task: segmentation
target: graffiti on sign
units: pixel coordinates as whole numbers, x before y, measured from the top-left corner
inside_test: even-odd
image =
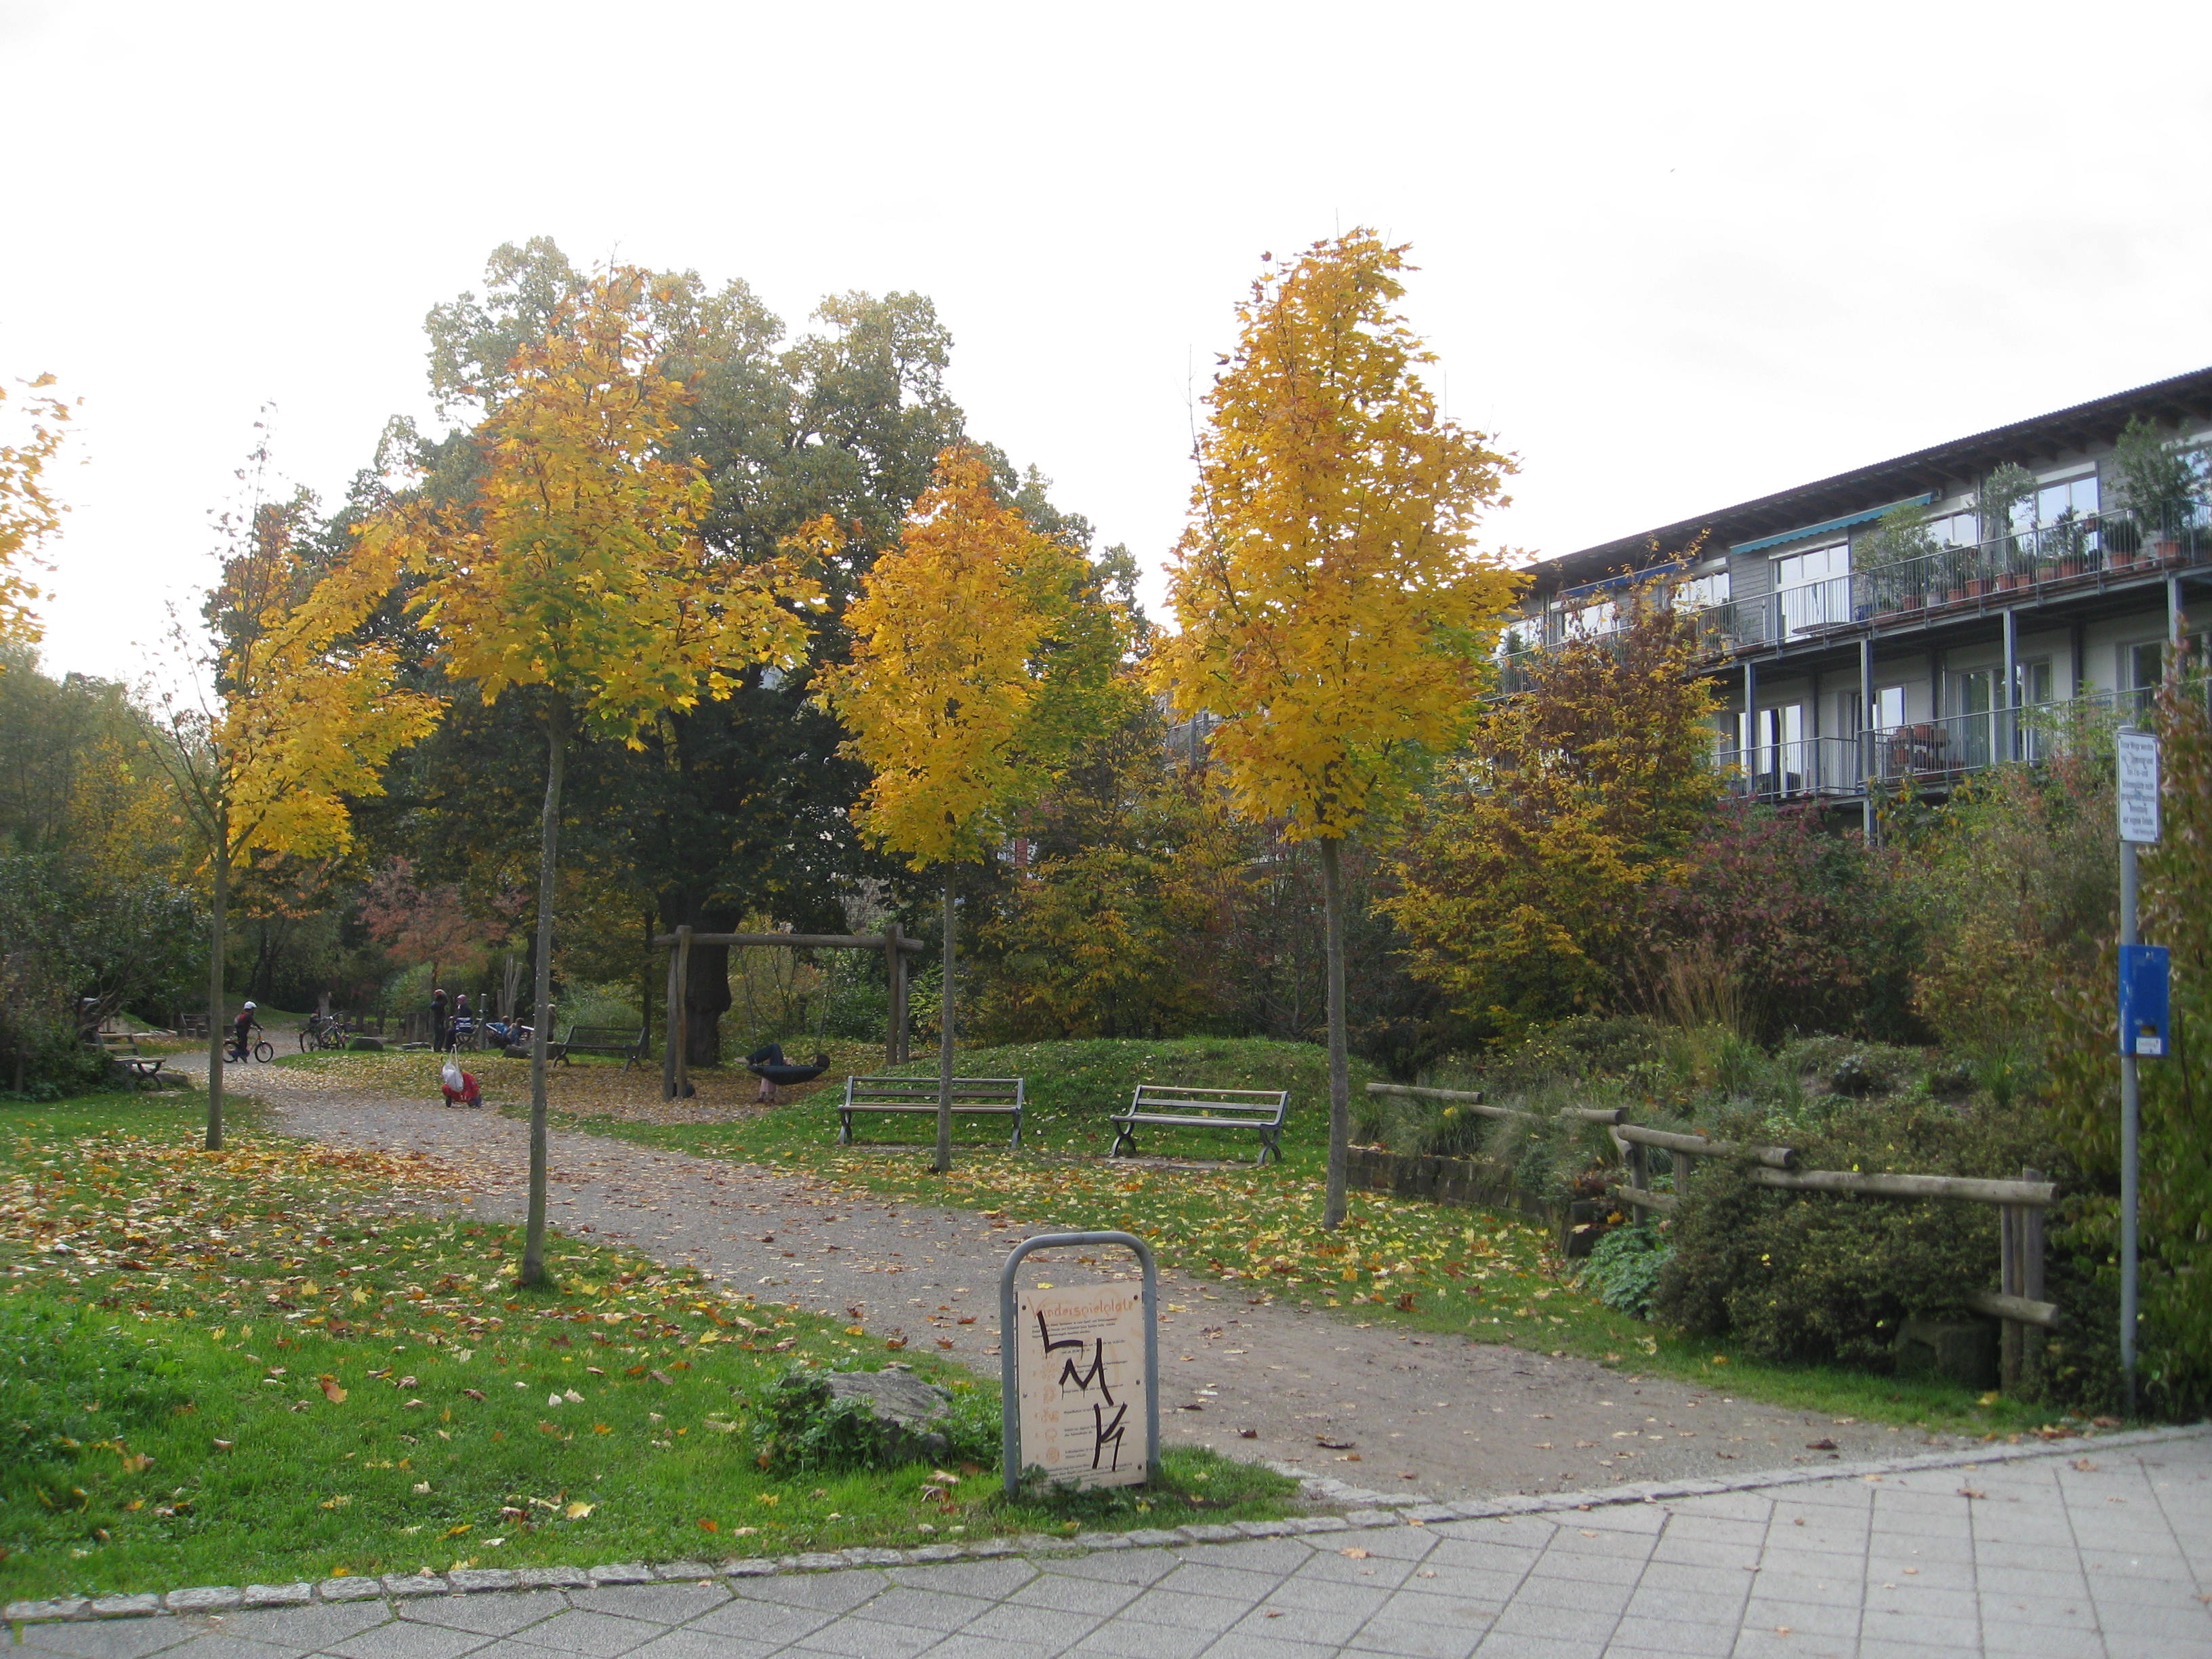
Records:
[[[1022,1462],[1042,1467],[1054,1482],[1083,1486],[1139,1484],[1145,1480],[1150,1457],[1145,1389],[1146,1334],[1139,1285],[1109,1283],[1021,1291],[1018,1300],[1017,1376],[1018,1382]]]

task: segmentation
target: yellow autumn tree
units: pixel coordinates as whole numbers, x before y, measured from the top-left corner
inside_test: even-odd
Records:
[[[386,594],[378,572],[347,561],[319,575],[301,556],[298,536],[311,507],[303,493],[280,502],[262,498],[266,441],[255,453],[246,507],[223,522],[234,545],[204,609],[211,648],[181,652],[192,670],[186,683],[159,688],[155,696],[161,726],[154,750],[168,768],[205,854],[212,893],[209,981],[210,1066],[205,1146],[222,1146],[226,933],[233,874],[260,857],[317,857],[343,854],[351,842],[349,799],[380,795],[385,763],[434,728],[440,700],[400,684],[398,656],[389,645],[362,640],[361,628]]]
[[[71,417],[69,404],[45,391],[56,382],[49,374],[23,384],[29,396],[20,412],[28,424],[19,441],[0,441],[0,644],[36,644],[41,631],[32,605],[43,596],[26,573],[38,560],[39,545],[58,528],[62,508],[46,488],[44,472],[62,443],[62,426]],[[0,385],[0,415],[11,395]]]
[[[1361,228],[1314,246],[1301,259],[1264,273],[1239,311],[1240,341],[1206,398],[1212,416],[1200,440],[1190,517],[1169,570],[1170,599],[1181,630],[1156,647],[1152,675],[1179,717],[1212,716],[1212,746],[1239,814],[1318,846],[1324,885],[1331,1126],[1326,1224],[1338,1226],[1344,1215],[1349,1116],[1344,985],[1341,843],[1395,805],[1422,759],[1455,744],[1468,725],[1486,651],[1519,580],[1474,541],[1483,508],[1504,503],[1501,484],[1514,462],[1443,416],[1416,369],[1434,358],[1398,313],[1407,252]]]
[[[663,337],[654,321],[653,278],[640,269],[617,268],[595,276],[556,305],[545,334],[518,352],[501,385],[479,389],[489,410],[474,434],[481,460],[471,493],[442,501],[419,490],[371,516],[362,527],[356,555],[395,580],[405,571],[422,579],[409,601],[447,676],[471,684],[487,703],[520,689],[532,696],[547,735],[534,993],[529,1207],[521,1283],[543,1283],[547,1169],[546,1079],[555,889],[564,761],[576,736],[641,745],[639,736],[654,718],[729,695],[749,665],[797,665],[810,632],[803,614],[822,604],[820,587],[787,558],[750,563],[707,545],[698,532],[713,493],[700,460],[668,451],[690,392],[665,366],[684,343]]]
[[[933,481],[903,521],[899,544],[879,556],[844,619],[854,641],[848,662],[822,670],[818,696],[853,733],[847,748],[874,774],[854,813],[865,839],[903,855],[914,870],[943,869],[943,966],[936,1170],[949,1170],[954,1030],[955,872],[988,855],[1007,834],[1015,811],[1051,781],[1084,738],[1108,727],[1134,689],[1115,675],[1126,640],[1126,617],[1105,599],[1084,555],[1042,533],[994,493],[988,459],[974,447],[951,447],[939,454]],[[809,534],[833,538],[836,528],[823,520]]]

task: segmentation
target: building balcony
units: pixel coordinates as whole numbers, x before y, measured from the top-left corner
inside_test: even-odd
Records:
[[[2116,725],[2150,723],[2155,691],[2100,692],[2063,702],[1969,713],[1864,732],[1854,738],[1805,738],[1717,751],[1715,760],[1733,793],[1760,800],[1860,800],[1870,793],[1893,793],[1906,787],[1946,793],[1963,779],[2002,763],[2042,763],[2082,747]],[[2212,681],[2198,681],[2189,690],[2201,700],[2212,694]]]
[[[2021,605],[2035,605],[2212,564],[2212,523],[2201,507],[2179,522],[2148,522],[2124,508],[2071,519],[1974,544],[1937,548],[1924,555],[1754,597],[1682,609],[1693,617],[1713,659],[1856,636],[1859,634],[1952,620]],[[1500,656],[1501,690],[1521,690],[1529,654],[1578,639],[1605,640],[1620,630],[1610,619],[1597,623],[1588,609],[1573,612],[1554,606],[1542,617],[1541,642],[1520,635]]]
[[[1911,559],[1883,564],[1730,605],[1723,628],[1730,649],[1737,653],[1938,622],[2063,598],[2212,564],[2212,532],[2201,511],[2181,522],[2147,523],[2128,510],[2114,510],[2023,531],[1975,544],[1943,547]]]

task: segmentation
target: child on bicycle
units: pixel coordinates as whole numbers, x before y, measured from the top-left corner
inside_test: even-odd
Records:
[[[249,1058],[252,1046],[252,1033],[260,1029],[255,1017],[257,1004],[250,1000],[246,1002],[234,1022],[234,1030],[228,1057],[234,1062],[243,1063]]]

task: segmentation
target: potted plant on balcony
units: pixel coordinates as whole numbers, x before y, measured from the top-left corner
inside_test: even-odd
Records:
[[[1928,514],[1920,504],[1907,501],[1884,513],[1871,530],[1852,543],[1851,559],[1856,578],[1874,590],[1876,611],[1887,614],[1917,609],[1924,603],[1929,590],[1941,582],[1941,574],[1929,568],[1939,563],[1936,544],[1927,528]]]
[[[2198,481],[2191,458],[2179,443],[2164,438],[2154,423],[2139,415],[2130,421],[2116,444],[2112,460],[2126,503],[2137,523],[2141,538],[2148,541],[2160,562],[2178,562],[2181,534],[2197,514]]]
[[[2014,463],[2003,463],[1986,475],[1976,492],[1972,507],[1979,521],[1983,544],[2000,568],[2017,574],[2024,573],[2033,561],[2032,550],[2021,548],[2014,521],[2014,510],[2023,501],[2031,500],[2038,483],[2033,473]]]
[[[2054,557],[2061,577],[2076,576],[2085,574],[2089,567],[2089,553],[2082,521],[2075,509],[2069,507],[2041,532],[2046,556]]]

